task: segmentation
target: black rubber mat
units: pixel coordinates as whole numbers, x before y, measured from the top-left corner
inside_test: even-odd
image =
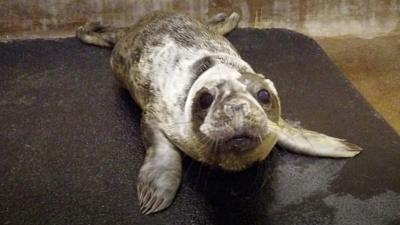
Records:
[[[205,167],[184,157],[184,179],[175,201],[169,209],[155,215],[145,216],[140,214],[136,195],[135,182],[144,154],[139,128],[140,110],[113,77],[109,64],[110,50],[84,45],[75,39],[20,41],[0,44],[0,170],[1,174],[0,195],[0,223],[20,225],[39,224],[76,225],[80,224],[201,225],[211,224],[238,225],[353,224],[373,225],[388,224],[400,224],[400,138],[370,106],[351,85],[318,45],[313,40],[295,32],[277,29],[260,30],[248,29],[238,29],[228,37],[257,72],[266,74],[275,82],[283,104],[284,117],[294,121],[301,121],[302,126],[335,136],[346,138],[366,149],[355,159],[324,159],[293,154],[277,147],[265,162],[241,173],[229,173]]]

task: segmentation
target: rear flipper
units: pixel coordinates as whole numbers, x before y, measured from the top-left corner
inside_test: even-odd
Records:
[[[315,156],[326,157],[333,157],[337,158],[342,157],[353,157],[360,153],[360,151],[363,149],[358,146],[350,143],[345,140],[332,137],[323,134],[308,130],[297,127],[288,123],[281,119],[280,126],[275,130],[278,134],[278,144],[286,148],[291,151],[298,153]]]
[[[124,35],[126,31],[126,28],[117,28],[108,26],[104,26],[97,22],[90,22],[88,23],[87,23],[83,26],[79,27],[76,32],[76,37],[80,39],[83,42],[94,45],[105,47],[113,47],[115,44],[120,38],[120,37]]]
[[[212,17],[206,24],[208,29],[213,31],[219,34],[224,35],[230,32],[236,28],[240,20],[240,15],[235,12],[233,12],[229,17],[224,13],[220,13]]]

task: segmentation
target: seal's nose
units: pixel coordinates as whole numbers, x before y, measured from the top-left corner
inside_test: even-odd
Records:
[[[230,102],[225,104],[224,106],[224,110],[225,114],[231,118],[235,116],[236,115],[241,114],[244,116],[246,116],[249,112],[249,104],[246,102],[242,101],[240,102]]]

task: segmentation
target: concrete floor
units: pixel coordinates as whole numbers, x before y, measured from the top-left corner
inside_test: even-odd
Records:
[[[400,31],[369,39],[364,39],[353,37],[321,38],[317,40],[331,58],[353,84],[367,100],[400,135],[400,40]]]

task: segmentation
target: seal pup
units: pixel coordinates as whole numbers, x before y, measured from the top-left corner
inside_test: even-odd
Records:
[[[361,148],[344,140],[300,128],[290,124],[281,118],[281,108],[278,93],[272,81],[255,72],[250,65],[243,60],[229,41],[223,36],[235,28],[241,18],[236,12],[228,16],[222,13],[215,16],[205,24],[187,16],[174,13],[155,12],[143,18],[136,24],[130,27],[118,28],[103,26],[98,23],[89,23],[79,28],[76,34],[79,39],[86,43],[106,47],[113,47],[110,61],[113,72],[123,87],[127,89],[134,100],[142,109],[141,129],[146,152],[145,160],[140,170],[137,182],[138,199],[143,213],[150,214],[166,208],[172,203],[180,184],[182,171],[181,151],[197,161],[231,171],[242,170],[266,158],[276,143],[294,152],[315,156],[334,157],[353,157],[360,152]]]

